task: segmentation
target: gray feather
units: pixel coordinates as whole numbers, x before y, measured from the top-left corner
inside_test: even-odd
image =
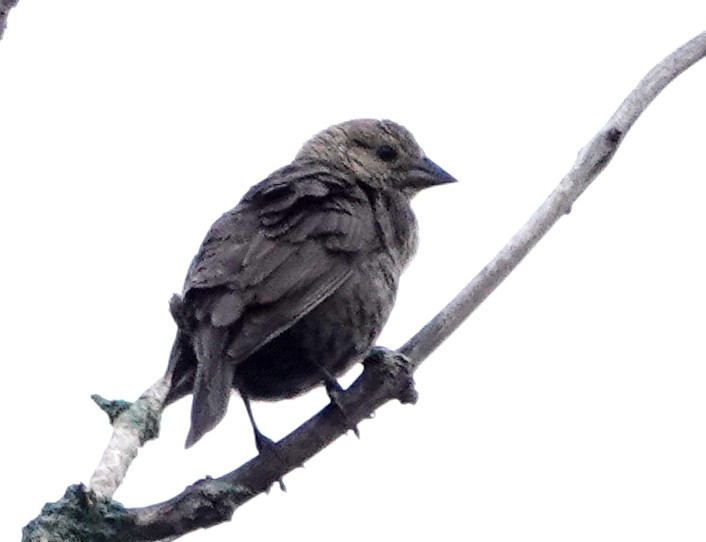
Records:
[[[294,161],[251,188],[236,207],[221,216],[209,230],[187,273],[182,296],[175,296],[170,308],[179,329],[167,372],[173,379],[168,402],[193,391],[192,423],[186,446],[192,445],[221,420],[227,409],[231,388],[235,388],[248,398],[275,399],[294,396],[342,373],[368,350],[380,332],[394,302],[399,276],[416,249],[417,227],[410,205],[411,197],[422,188],[454,180],[426,157],[409,132],[393,122],[362,119],[330,127],[306,142]]]

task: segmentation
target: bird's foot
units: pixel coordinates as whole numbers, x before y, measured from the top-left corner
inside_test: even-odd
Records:
[[[279,451],[277,444],[271,439],[263,434],[256,427],[254,430],[255,442],[259,455],[268,460],[273,460],[283,465],[285,462],[283,457]],[[281,477],[276,481],[283,492],[288,491]]]
[[[397,393],[397,399],[404,404],[415,404],[418,398],[418,394],[415,387],[415,382],[413,378],[413,365],[410,359],[405,355],[400,352],[383,347],[375,346],[370,350],[363,363],[366,370],[370,369],[380,371],[386,374],[387,378],[399,379],[401,384]]]
[[[256,447],[260,455],[279,455],[276,443],[271,439],[263,434],[258,430],[254,428],[254,434]]]
[[[360,433],[356,424],[351,419],[341,401],[341,395],[344,391],[336,379],[327,373],[325,373],[325,385],[326,391],[332,405],[334,405],[343,418],[346,428],[354,433],[357,438],[360,438]]]
[[[263,434],[259,429],[255,421],[249,398],[245,395],[241,394],[253,431],[256,446],[259,455],[268,460],[274,460],[283,467],[287,464],[279,451],[276,443],[271,439]],[[279,486],[282,491],[286,492],[287,490],[282,478],[277,480]]]

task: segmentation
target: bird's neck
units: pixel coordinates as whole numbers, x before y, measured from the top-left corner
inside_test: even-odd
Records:
[[[415,254],[418,245],[417,224],[416,219],[410,205],[409,199],[396,192],[380,191],[377,199],[375,215],[382,237],[385,248],[392,256],[396,263],[400,266],[400,270],[406,266]]]

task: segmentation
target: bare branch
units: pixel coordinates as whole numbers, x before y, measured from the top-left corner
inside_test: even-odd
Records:
[[[366,359],[364,371],[352,386],[339,396],[339,402],[345,411],[348,419],[343,419],[338,408],[329,405],[289,435],[277,443],[276,454],[258,456],[234,471],[216,479],[207,478],[196,482],[179,495],[163,503],[137,509],[123,509],[117,504],[80,485],[71,486],[61,500],[44,508],[41,515],[24,528],[23,542],[70,542],[89,539],[114,540],[123,542],[160,540],[175,537],[229,520],[237,507],[261,493],[265,492],[283,476],[301,465],[346,432],[351,422],[356,424],[366,419],[383,404],[395,398],[407,404],[416,401],[408,360],[396,353],[385,349],[377,349]],[[110,452],[134,457],[136,449]],[[134,443],[137,436],[119,440]],[[86,524],[76,526],[77,518],[83,518]]]
[[[637,119],[661,91],[679,75],[706,55],[706,31],[691,40],[664,59],[649,72],[623,102],[607,123],[579,153],[576,161],[571,169],[545,201],[495,257],[448,305],[401,348],[400,352],[408,356],[416,367],[459,327],[464,320],[489,296],[559,219],[570,211],[573,204],[611,160],[625,135]]]
[[[3,38],[4,32],[7,26],[7,20],[9,13],[12,8],[16,6],[19,0],[0,0],[0,40]]]
[[[108,402],[98,396],[92,397],[109,416],[114,429],[110,442],[90,480],[89,489],[102,498],[110,499],[122,482],[130,465],[137,455],[139,449],[145,443],[158,435],[160,418],[166,396],[169,389],[169,382],[162,377],[154,384],[132,405],[122,402]],[[128,406],[116,407],[116,403],[122,403]]]
[[[357,424],[366,419],[382,405],[395,397],[403,402],[414,402],[416,398],[410,373],[408,360],[391,351],[381,349],[375,351],[366,361],[364,371],[354,384],[340,396],[340,402],[349,420],[342,419],[339,408],[329,405],[289,435],[277,443],[276,456],[257,456],[234,471],[219,478],[200,480],[176,497],[163,503],[143,508],[128,510],[133,522],[129,531],[135,540],[158,540],[166,536],[181,535],[196,529],[206,527],[229,520],[236,508],[261,493],[266,491],[285,474],[297,468],[346,432],[350,422]]]
[[[667,57],[648,73],[598,133],[580,152],[574,165],[555,190],[488,265],[432,320],[400,349],[400,354],[388,351],[376,351],[366,360],[365,369],[356,382],[339,397],[351,423],[357,423],[369,417],[377,408],[393,398],[412,403],[417,399],[413,389],[412,373],[499,285],[558,220],[569,211],[576,200],[612,159],[626,133],[654,98],[676,77],[706,55],[706,32],[696,37]],[[277,444],[277,454],[257,457],[223,477],[198,481],[179,495],[161,504],[116,512],[115,506],[108,508],[109,514],[99,526],[104,540],[139,541],[177,537],[191,531],[229,520],[235,508],[264,491],[285,474],[298,467],[344,433],[348,425],[335,408],[327,407]],[[120,438],[114,437],[90,485],[103,496],[110,496],[120,483],[130,462],[144,440],[144,430],[124,416],[147,403],[155,420],[161,411],[160,386],[158,382],[139,402],[115,419],[116,430],[125,432]],[[47,517],[56,512],[48,506],[42,511],[42,515],[25,528],[24,540],[70,540],[65,534],[47,535]],[[63,500],[85,503],[93,512],[92,521],[106,508],[106,500],[80,486],[72,486]],[[114,536],[105,534],[112,529]]]

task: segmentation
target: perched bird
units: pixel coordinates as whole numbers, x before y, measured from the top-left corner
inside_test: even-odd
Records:
[[[394,304],[400,275],[416,251],[417,224],[409,202],[422,189],[456,180],[425,156],[409,131],[390,120],[358,119],[331,126],[306,142],[293,161],[251,188],[236,207],[219,218],[211,228],[189,268],[182,295],[172,297],[171,310],[178,329],[167,372],[172,382],[167,404],[192,392],[191,428],[185,445],[189,448],[224,417],[232,388],[243,397],[260,450],[267,440],[255,425],[249,401],[288,399],[323,384],[330,394],[339,389],[336,378],[367,354],[379,334]]]

